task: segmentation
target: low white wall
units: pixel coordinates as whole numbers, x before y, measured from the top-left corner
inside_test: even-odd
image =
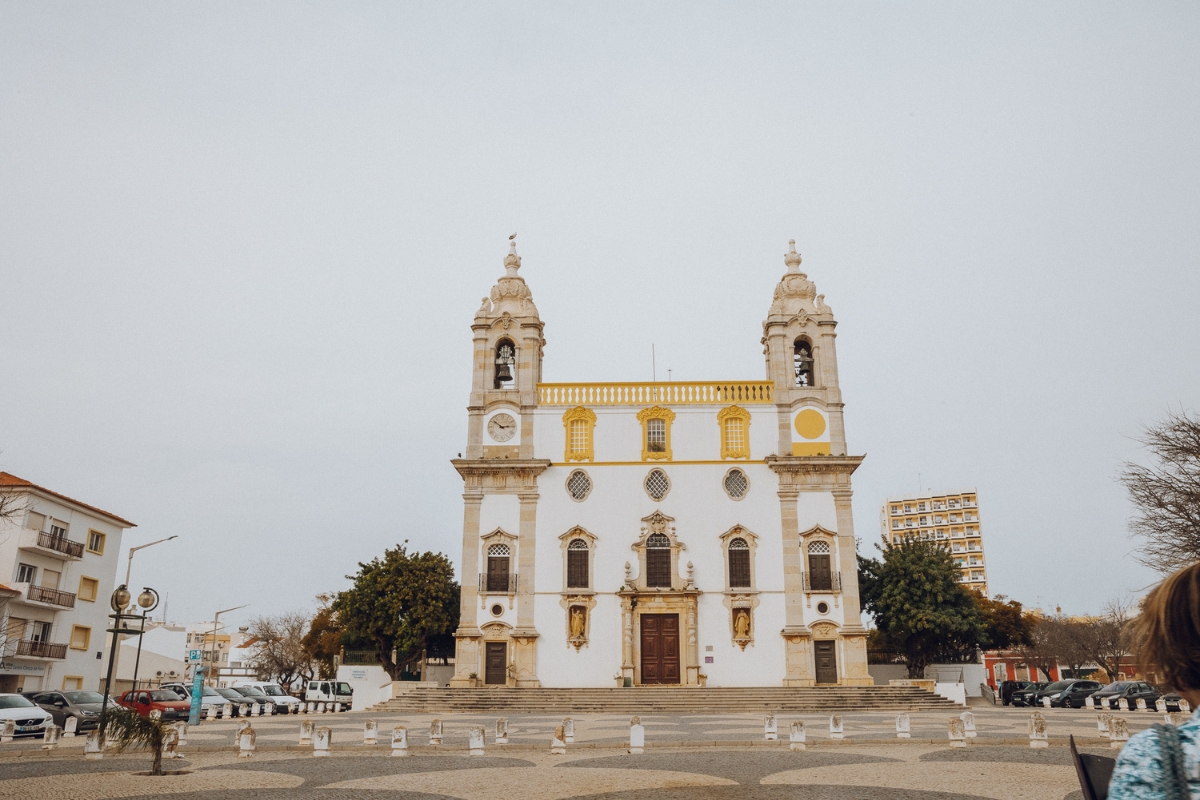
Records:
[[[927,667],[925,673],[927,677],[939,682],[957,683],[961,674],[961,681],[965,686],[967,696],[978,697],[983,696],[979,685],[987,682],[987,669],[981,664],[967,663],[969,664],[935,664]]]
[[[963,683],[935,682],[935,693],[959,705],[966,705],[966,688]]]
[[[363,666],[343,665],[338,667],[337,680],[349,683],[353,690],[352,711],[365,710],[377,704],[392,699],[392,679],[383,668],[377,665]]]

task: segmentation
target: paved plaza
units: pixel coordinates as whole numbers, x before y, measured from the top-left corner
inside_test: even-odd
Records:
[[[159,778],[144,775],[150,760],[146,753],[108,754],[100,762],[82,759],[82,737],[65,740],[56,751],[42,751],[40,739],[0,744],[0,798],[151,798],[311,798],[426,798],[551,800],[592,796],[624,800],[672,800],[774,798],[795,800],[913,798],[1065,798],[1079,795],[1065,740],[1072,733],[1087,751],[1111,755],[1107,741],[1099,739],[1093,712],[1045,710],[1052,747],[1034,751],[1027,744],[1027,710],[975,708],[979,737],[965,749],[950,749],[946,735],[947,713],[912,713],[912,740],[897,741],[892,713],[846,713],[844,742],[831,741],[825,715],[781,715],[778,719],[780,741],[765,741],[761,715],[645,716],[646,753],[627,755],[628,716],[575,715],[575,739],[564,756],[549,755],[550,737],[561,716],[509,716],[510,745],[493,744],[494,717],[443,716],[443,745],[428,745],[429,715],[354,714],[316,715],[316,724],[333,729],[333,752],[330,758],[313,758],[311,745],[298,745],[301,717],[253,718],[258,750],[250,759],[238,758],[233,746],[237,720],[207,722],[190,730],[184,759],[164,762],[167,769],[182,773]],[[409,728],[410,758],[390,758],[390,730],[399,723]],[[467,729],[479,725],[488,730],[486,756],[472,757],[467,754]],[[793,753],[786,739],[793,719],[805,720],[809,749]],[[379,722],[379,745],[363,746],[363,723],[370,718]],[[1131,733],[1148,726],[1160,717],[1149,713],[1127,713]]]

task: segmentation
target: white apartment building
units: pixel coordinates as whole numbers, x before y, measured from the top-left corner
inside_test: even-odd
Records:
[[[0,472],[0,493],[10,500],[17,513],[0,521],[0,693],[46,689],[98,689],[107,667],[108,654],[105,645],[110,596],[114,591],[122,534],[135,523],[4,472]]]
[[[882,534],[885,542],[897,543],[910,536],[926,541],[942,542],[949,549],[961,571],[959,581],[987,596],[988,588],[979,509],[976,489],[972,488],[938,494],[933,493],[907,496],[889,497],[881,510]]]

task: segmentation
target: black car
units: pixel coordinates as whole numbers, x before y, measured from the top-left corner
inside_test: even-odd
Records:
[[[1033,696],[1039,691],[1050,684],[1047,682],[1031,682],[1024,688],[1013,692],[1011,699],[1011,705],[1019,707],[1034,705]]]
[[[1153,710],[1156,702],[1161,695],[1152,685],[1143,681],[1118,681],[1109,684],[1091,695],[1096,707],[1105,708],[1104,700],[1108,699],[1112,709],[1118,709],[1120,700],[1125,699],[1128,704],[1129,710],[1137,710],[1137,700],[1144,700],[1148,709]]]
[[[1026,681],[1005,680],[1000,685],[999,693],[1003,705],[1010,705],[1013,693],[1030,686],[1032,682]]]
[[[1101,684],[1096,681],[1080,679],[1073,679],[1055,682],[1039,692],[1036,698],[1037,704],[1041,705],[1041,698],[1048,697],[1052,707],[1075,708],[1083,708],[1086,703],[1086,698],[1101,688]]]
[[[256,703],[260,706],[260,714],[275,714],[277,710],[273,699],[261,691],[254,687],[246,686],[232,687],[231,690],[241,695],[245,701]]]
[[[46,691],[24,693],[27,698],[44,710],[51,714],[55,725],[65,729],[67,717],[76,718],[76,731],[82,731],[97,727],[103,702],[103,695],[97,692],[85,691]],[[110,708],[118,705],[110,697]]]

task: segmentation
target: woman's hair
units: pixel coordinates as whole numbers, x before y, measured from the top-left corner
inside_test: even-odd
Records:
[[[1143,671],[1152,666],[1158,666],[1170,686],[1177,690],[1200,690],[1200,562],[1175,572],[1168,577],[1147,595],[1142,606],[1142,612],[1136,623],[1141,640],[1140,665]]]

